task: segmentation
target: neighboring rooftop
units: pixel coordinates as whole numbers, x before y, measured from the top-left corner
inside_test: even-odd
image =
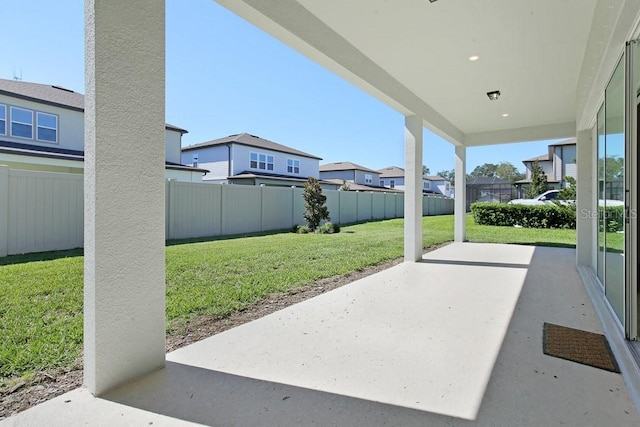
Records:
[[[4,95],[39,103],[76,111],[84,112],[84,95],[69,89],[58,86],[36,83],[4,79],[0,79],[0,95]],[[166,123],[165,125],[167,129],[177,131],[184,134],[189,132],[182,128]]]
[[[439,175],[432,175],[428,176],[425,176],[425,180],[426,179],[430,181],[447,181],[447,179]]]
[[[396,166],[390,166],[376,171],[380,173],[380,178],[404,177],[404,169]]]
[[[522,161],[525,162],[544,161],[549,161],[550,159],[550,158],[549,154],[544,154],[539,156],[524,160]]]
[[[553,144],[549,144],[549,146],[553,146],[572,145],[576,145],[577,140],[575,139],[577,138],[573,137]]]
[[[373,173],[379,173],[379,172],[351,162],[334,162],[336,163],[331,163],[320,165],[319,170],[320,172],[333,171],[360,170],[361,171]]]
[[[376,192],[399,193],[403,193],[403,191],[398,189],[392,189],[387,187],[377,186],[373,186],[358,184],[350,182],[345,183],[349,186],[349,190],[354,191],[365,191]],[[326,179],[323,181],[334,184],[341,186],[345,184],[342,179]]]
[[[201,148],[211,147],[229,144],[236,144],[270,150],[319,160],[323,160],[320,157],[294,149],[290,147],[253,135],[246,133],[240,133],[217,139],[181,148],[183,152]]]

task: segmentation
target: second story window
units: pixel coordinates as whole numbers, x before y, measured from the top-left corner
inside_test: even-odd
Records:
[[[385,186],[385,182],[384,180],[380,180],[380,186],[384,187]]]
[[[39,112],[36,113],[37,121],[37,131],[36,140],[56,143],[57,139],[58,119],[56,115]]]
[[[0,135],[6,135],[6,119],[7,109],[6,105],[0,105]]]
[[[255,169],[267,170],[272,171],[274,170],[274,156],[265,154],[264,153],[260,153],[250,152],[250,168]]]
[[[11,107],[11,136],[16,137],[31,139],[33,139],[33,111],[16,107]]]
[[[395,188],[395,180],[390,180],[390,188]]]
[[[430,181],[423,181],[423,189],[428,189],[426,190],[430,189]]]
[[[300,173],[300,161],[295,159],[287,159],[287,173],[291,173],[298,174]]]
[[[199,160],[198,154],[194,154],[196,155],[193,155],[192,163],[192,167],[197,168],[198,166],[198,158]]]
[[[373,182],[372,175],[370,174],[365,174],[365,183],[368,184],[372,184]]]

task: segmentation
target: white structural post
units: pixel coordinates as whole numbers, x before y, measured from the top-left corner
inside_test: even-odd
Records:
[[[119,385],[164,366],[165,358],[165,260],[164,256],[165,206],[164,162],[165,154],[165,15],[164,1],[85,0],[85,69],[86,86],[85,109],[85,233],[84,360],[84,383],[91,393],[99,395]]]
[[[405,119],[405,139],[404,216],[404,258],[405,262],[414,262],[422,259],[422,247],[423,243],[422,236],[423,229],[422,228],[422,181],[423,133],[422,118],[415,116],[407,116]]]
[[[577,132],[577,195],[576,206],[577,210],[576,227],[576,259],[577,265],[586,266],[593,266],[593,257],[595,253],[595,226],[597,219],[597,206],[594,195],[594,185],[597,185],[597,180],[593,180],[594,174],[594,143],[591,136],[591,130]]]
[[[455,147],[455,178],[454,211],[454,242],[462,242],[466,240],[466,146],[460,145]]]

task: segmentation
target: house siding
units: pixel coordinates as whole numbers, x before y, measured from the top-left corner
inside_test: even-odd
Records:
[[[166,161],[176,163],[181,163],[181,140],[182,134],[178,131],[166,129],[165,132],[165,155]],[[186,164],[191,165],[191,162]]]
[[[303,178],[312,177],[319,178],[319,160],[285,153],[237,144],[233,144],[233,160],[232,169],[233,175],[246,171],[251,171],[277,174]],[[250,168],[250,152],[262,153],[274,156],[274,171],[269,171]],[[287,173],[287,159],[294,159],[300,161],[300,174]]]
[[[0,135],[0,138],[7,141],[43,147],[52,147],[82,151],[84,150],[84,113],[80,111],[71,110],[12,97],[5,95],[0,95],[0,104],[7,105],[7,118],[6,135]],[[57,143],[39,141],[35,139],[35,112],[34,115],[34,138],[30,139],[10,137],[10,122],[9,118],[11,106],[57,115],[58,117],[58,128]]]
[[[355,182],[354,170],[343,170],[339,171],[323,171],[319,172],[319,177],[322,179],[337,179],[344,180],[348,182]]]
[[[355,182],[356,184],[367,185],[373,185],[378,186],[379,184],[379,174],[357,170],[355,170]],[[366,183],[365,179],[365,175],[371,175],[372,177],[372,183]]]
[[[198,155],[198,167],[206,169],[211,172],[204,176],[203,175],[202,180],[207,181],[223,181],[227,179],[228,173],[228,146],[216,146],[214,147],[206,147],[195,150],[184,151],[181,155],[181,163],[188,165],[192,165],[194,155]]]

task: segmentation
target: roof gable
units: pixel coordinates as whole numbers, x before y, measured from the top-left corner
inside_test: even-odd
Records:
[[[320,157],[294,149],[290,147],[247,133],[241,133],[189,146],[182,148],[183,152],[201,148],[220,146],[220,145],[235,144],[253,147],[289,154],[318,160],[322,160]]]
[[[379,174],[380,172],[365,167],[351,162],[336,162],[332,163],[325,164],[320,166],[319,170],[320,172],[337,171],[357,170],[372,173]]]

